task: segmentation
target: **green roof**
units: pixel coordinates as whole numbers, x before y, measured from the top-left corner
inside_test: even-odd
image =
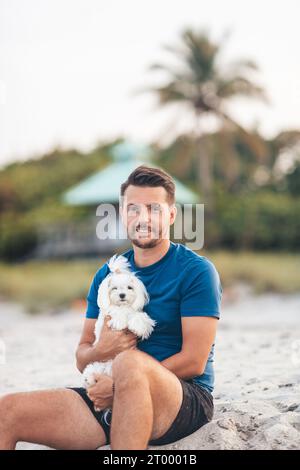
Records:
[[[72,205],[97,205],[101,203],[115,203],[119,202],[120,186],[134,169],[143,163],[154,167],[158,167],[151,162],[147,161],[149,158],[133,158],[133,154],[136,148],[133,149],[131,144],[126,143],[119,144],[114,148],[113,153],[115,161],[107,167],[97,172],[65,192],[62,197],[65,204]],[[174,177],[176,188],[176,202],[181,204],[188,203],[194,203],[199,202],[199,196],[184,185]],[[141,151],[140,146],[138,153],[146,157],[146,153]]]

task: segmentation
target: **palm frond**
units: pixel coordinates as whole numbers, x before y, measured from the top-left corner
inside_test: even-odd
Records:
[[[162,104],[167,104],[171,102],[185,101],[189,101],[190,100],[190,96],[188,94],[186,89],[185,89],[176,82],[170,82],[170,83],[164,86],[159,87],[153,90],[154,91],[155,91],[159,98],[159,102]]]
[[[217,93],[220,98],[229,98],[234,96],[238,96],[254,97],[263,100],[267,102],[267,98],[264,89],[258,85],[255,84],[246,78],[241,76],[237,76],[226,80],[219,79],[217,86]]]
[[[199,81],[205,81],[213,77],[215,68],[216,58],[219,52],[219,46],[211,42],[205,34],[201,32],[197,34],[190,30],[186,30],[183,34],[182,39],[187,48],[186,61],[187,65],[192,71],[195,77]]]

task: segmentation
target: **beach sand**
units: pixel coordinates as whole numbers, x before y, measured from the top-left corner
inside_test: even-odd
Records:
[[[222,312],[215,343],[215,388],[213,393],[215,408],[213,420],[188,437],[167,446],[148,446],[152,449],[300,449],[300,295],[265,294],[255,297],[249,288],[241,285],[224,291]],[[5,344],[5,361],[0,357],[0,395],[11,392],[71,386],[81,386],[81,374],[76,370],[75,353],[84,319],[84,313],[80,311],[67,311],[54,314],[27,315],[19,305],[0,302],[0,341]],[[42,445],[19,442],[16,449],[46,449]],[[99,450],[111,448],[106,445]]]

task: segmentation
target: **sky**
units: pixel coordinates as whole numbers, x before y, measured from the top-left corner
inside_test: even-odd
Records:
[[[188,129],[191,124],[178,109],[159,110],[153,95],[133,93],[138,89],[158,83],[164,78],[149,71],[149,66],[154,62],[169,62],[169,57],[161,46],[178,44],[181,32],[187,27],[208,30],[213,39],[224,45],[223,62],[248,58],[254,60],[261,69],[254,79],[267,90],[270,104],[236,99],[229,108],[232,116],[248,127],[256,126],[267,137],[272,137],[281,130],[300,127],[300,26],[300,0],[211,0],[207,2],[202,0],[55,0],[0,0],[0,167],[12,161],[35,157],[58,146],[88,151],[100,142],[122,136],[138,142],[148,143]]]

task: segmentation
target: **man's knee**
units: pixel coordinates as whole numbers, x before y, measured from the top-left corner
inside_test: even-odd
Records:
[[[13,408],[17,401],[18,394],[16,393],[8,393],[10,394],[1,395],[0,398],[0,412],[8,412],[13,409]]]
[[[18,394],[16,393],[10,393],[12,394],[8,394],[1,396],[0,397],[0,425],[2,425],[5,429],[9,430],[14,423],[15,420],[17,416],[17,410]]]
[[[124,379],[127,377],[133,378],[138,377],[146,372],[147,368],[147,357],[143,352],[135,350],[126,350],[117,355],[113,361],[112,366],[112,375],[114,380],[120,378]]]

